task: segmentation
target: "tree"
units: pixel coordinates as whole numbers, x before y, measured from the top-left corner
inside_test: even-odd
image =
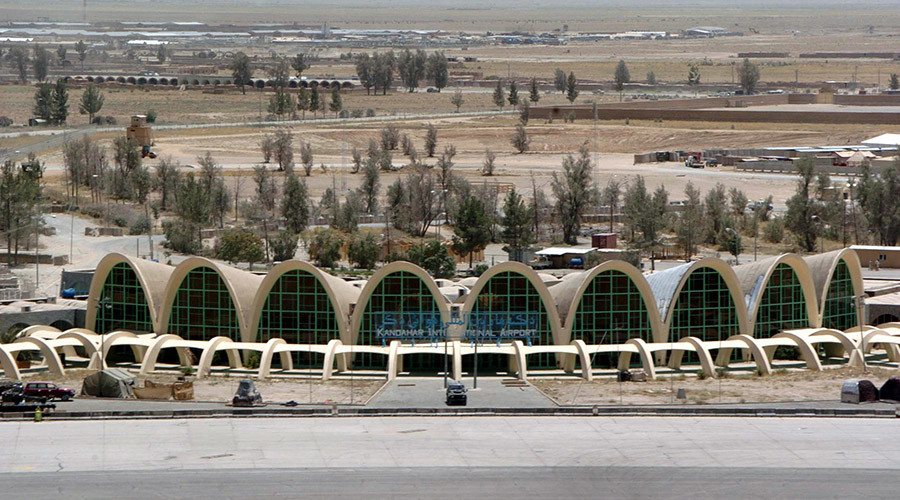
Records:
[[[29,58],[25,50],[20,47],[14,47],[10,50],[9,55],[12,60],[17,72],[21,84],[27,84],[27,66],[29,62]]]
[[[278,163],[278,171],[293,172],[294,166],[293,137],[290,131],[284,129],[280,129],[276,131],[272,140],[272,153],[276,162]]]
[[[75,45],[75,50],[78,55],[78,59],[81,64],[82,69],[84,69],[84,62],[86,59],[88,47],[84,40],[79,40]]]
[[[302,118],[305,119],[305,112],[309,109],[311,109],[310,104],[310,91],[305,88],[301,87],[298,92],[297,103],[297,109],[302,112]]]
[[[890,78],[889,84],[889,88],[892,90],[896,90],[900,89],[900,78],[897,73],[891,73]]]
[[[257,165],[253,167],[253,179],[256,186],[256,195],[259,202],[263,209],[268,213],[274,212],[276,199],[276,186],[273,178],[268,170],[264,165]]]
[[[461,89],[457,88],[454,93],[451,99],[451,104],[456,105],[456,112],[458,113],[461,107],[464,103],[463,95]]]
[[[518,89],[517,85],[514,81],[510,83],[509,94],[507,98],[508,101],[511,106],[516,106],[519,102]]]
[[[485,206],[481,199],[474,196],[469,196],[462,199],[455,217],[456,223],[454,227],[453,247],[454,252],[462,255],[469,254],[469,267],[472,268],[473,258],[473,253],[484,249],[490,241],[492,220],[485,213]]]
[[[706,222],[705,226],[707,230],[705,241],[710,244],[719,244],[720,236],[724,230],[726,219],[727,203],[725,186],[718,182],[717,185],[707,193],[704,199],[704,207]]]
[[[177,169],[178,165],[174,163],[169,157],[162,157],[155,167],[155,178],[154,180],[155,188],[160,194],[160,208],[164,211],[168,210],[169,206],[169,197],[177,188],[179,174]]]
[[[536,78],[533,77],[531,81],[529,96],[529,100],[532,104],[536,104],[540,99],[540,95]]]
[[[61,65],[62,65],[64,61],[66,61],[67,52],[67,48],[63,45],[59,45],[56,50],[56,53]]]
[[[241,90],[242,94],[246,94],[245,85],[249,82],[253,75],[253,70],[248,56],[242,52],[238,52],[234,54],[228,67],[231,71],[232,79],[238,85]]]
[[[650,251],[651,259],[654,255],[654,249],[659,246],[662,229],[666,226],[666,214],[668,202],[668,193],[662,185],[651,195],[646,188],[644,177],[636,176],[635,180],[629,184],[625,194],[623,210],[627,225],[632,229],[632,245],[637,248]],[[640,233],[639,238],[636,233]]]
[[[812,218],[819,215],[819,204],[814,198],[810,189],[814,178],[814,161],[810,158],[804,158],[795,163],[797,167],[800,178],[797,184],[795,194],[786,201],[787,211],[785,218],[785,227],[795,235],[799,244],[804,251],[811,252],[815,250],[816,239],[820,229],[819,224]]]
[[[601,200],[603,204],[609,207],[609,232],[614,232],[614,217],[618,207],[621,195],[621,183],[614,179],[610,179],[601,194]]]
[[[341,249],[343,246],[343,238],[338,231],[331,229],[318,229],[313,234],[308,246],[309,255],[319,267],[334,267],[341,256]]]
[[[577,89],[577,82],[575,77],[574,72],[570,72],[567,78],[566,87],[566,95],[567,99],[570,103],[574,103],[580,92]]]
[[[492,176],[494,172],[495,168],[495,162],[496,156],[490,148],[485,151],[485,158],[483,162],[482,171],[482,176]]]
[[[300,152],[301,162],[303,165],[306,176],[310,177],[314,162],[313,154],[310,142],[303,141],[300,146]]]
[[[455,275],[456,269],[456,263],[446,247],[436,240],[431,240],[424,245],[416,246],[409,249],[407,256],[409,261],[423,268],[436,278],[451,278]]]
[[[691,258],[696,252],[697,245],[700,241],[701,237],[703,210],[700,191],[689,181],[685,188],[684,192],[686,200],[684,208],[678,216],[675,229],[678,243],[684,249],[685,255],[685,260],[689,262]]]
[[[299,238],[297,234],[291,231],[279,231],[271,241],[271,246],[273,254],[273,259],[276,261],[283,262],[294,258],[298,246]]]
[[[551,182],[552,190],[556,198],[555,212],[562,229],[564,243],[572,245],[576,244],[582,221],[582,216],[588,207],[596,198],[596,188],[593,184],[592,179],[593,166],[590,158],[590,154],[586,146],[582,146],[578,158],[570,154],[562,162],[563,171],[561,175],[554,171]]]
[[[375,70],[373,60],[368,53],[361,53],[356,56],[355,63],[356,72],[362,86],[366,89],[367,95],[369,95],[371,90],[375,85]]]
[[[267,68],[267,73],[275,88],[283,88],[287,87],[290,81],[291,69],[291,63],[287,58],[281,57],[277,57],[273,62],[273,64]]]
[[[401,79],[408,92],[413,92],[418,86],[420,80],[424,77],[427,58],[424,51],[420,49],[414,53],[407,49],[401,52],[397,60],[397,68]]]
[[[630,74],[626,64],[624,60],[620,60],[617,65],[615,71],[614,78],[615,86],[615,90],[620,93],[620,101],[621,101],[624,88],[625,84],[630,83]]]
[[[304,231],[308,224],[310,217],[310,204],[307,184],[292,172],[287,174],[284,185],[281,203],[281,214],[285,218],[287,227],[294,233],[298,233]]]
[[[364,163],[364,175],[362,184],[359,189],[364,199],[364,203],[366,212],[373,215],[376,213],[378,197],[380,189],[380,164],[379,166],[380,151],[373,151],[370,149],[367,157]]]
[[[429,123],[426,127],[425,148],[428,158],[434,157],[437,145],[437,129],[433,124]]]
[[[431,224],[437,215],[437,206],[436,187],[432,170],[417,164],[411,168],[405,179],[405,199],[404,216],[409,220],[406,228],[412,233],[420,237],[426,234]]]
[[[522,262],[524,261],[524,251],[535,241],[531,217],[531,211],[519,194],[513,189],[508,193],[504,203],[502,225],[502,241],[507,245],[504,249],[512,256],[512,260]]]
[[[68,97],[67,88],[64,80],[58,79],[54,87],[51,99],[51,122],[58,124],[65,124],[68,116]]]
[[[168,50],[166,45],[165,44],[161,44],[158,48],[157,53],[157,58],[160,63],[164,63],[166,61],[168,54]]]
[[[104,102],[104,97],[99,89],[93,85],[89,85],[82,95],[79,107],[79,114],[88,114],[89,118],[89,123],[93,123],[95,115],[102,109]]]
[[[343,108],[342,99],[339,86],[335,86],[332,90],[331,101],[329,105],[329,109],[334,113],[336,118],[340,112]]]
[[[36,44],[33,49],[33,68],[35,77],[38,82],[42,83],[47,79],[49,66],[50,56],[44,47]]]
[[[510,141],[516,151],[521,154],[527,151],[529,147],[530,143],[525,127],[521,123],[516,125],[515,132],[513,136]]]
[[[655,72],[651,71],[647,73],[646,80],[648,85],[655,85],[657,82]]]
[[[299,53],[292,58],[290,64],[295,73],[295,74],[298,79],[301,78],[302,74],[305,70],[310,68],[310,64],[306,63],[305,56],[303,53]]]
[[[700,84],[700,71],[698,65],[692,62],[689,66],[689,70],[687,80],[688,85],[692,86]]]
[[[375,87],[375,92],[380,88],[385,96],[386,92],[390,87],[393,81],[393,75],[396,64],[396,57],[393,51],[385,53],[376,54],[373,59]]]
[[[248,229],[231,229],[223,233],[218,240],[215,251],[217,258],[233,263],[242,262],[247,262],[252,266],[253,263],[264,259],[262,239],[252,231]]]
[[[371,233],[357,233],[351,236],[347,249],[348,259],[356,268],[369,269],[373,269],[378,261],[381,251],[377,237]]]
[[[448,62],[446,57],[443,52],[435,51],[428,57],[427,70],[427,78],[433,83],[434,87],[438,89],[439,92],[447,86],[449,78]]]
[[[530,116],[530,102],[524,99],[519,107],[519,118],[520,122],[523,126],[527,126]]]
[[[381,149],[385,151],[391,151],[396,150],[400,142],[400,133],[396,126],[392,125],[388,125],[380,131],[380,141]]]
[[[502,79],[498,79],[496,86],[493,92],[493,103],[498,106],[502,110],[504,105],[505,99],[505,92],[503,87],[503,83]]]
[[[556,91],[563,92],[566,90],[567,81],[567,77],[565,72],[561,69],[557,68],[554,73],[554,87]]]
[[[5,161],[0,169],[0,235],[5,236],[6,242],[7,262],[11,265],[17,265],[20,240],[26,240],[40,229],[40,204],[42,196],[42,190],[40,180],[43,173],[43,166],[32,153],[29,157],[28,163],[23,162],[19,168],[11,161]]]
[[[283,87],[278,86],[270,98],[269,104],[267,109],[269,113],[276,115],[280,119],[284,119],[285,115],[293,114],[296,105],[293,98],[289,93],[285,91]]]
[[[742,191],[735,187],[731,187],[729,190],[729,199],[731,211],[736,227],[733,229],[743,229],[746,209],[748,204],[748,200],[746,196]]]
[[[735,261],[738,262],[738,257],[743,250],[742,238],[739,232],[732,228],[727,228],[731,230],[726,231],[726,235],[725,244],[730,254],[735,257]]]
[[[44,120],[50,123],[52,119],[53,103],[52,94],[53,96],[53,86],[43,83],[38,85],[34,95],[35,104],[33,110],[33,115],[37,118]]]
[[[309,98],[309,105],[308,109],[314,112],[314,119],[315,119],[319,108],[320,102],[320,97],[319,93],[318,86],[312,86],[310,91]]]
[[[900,159],[895,158],[894,162],[886,168],[879,174],[872,174],[868,164],[864,164],[858,191],[859,206],[864,214],[870,229],[881,245],[894,246],[900,238],[900,199],[897,195],[900,190]]]
[[[755,90],[760,77],[760,72],[758,66],[750,61],[749,58],[745,58],[744,60],[738,68],[738,75],[741,87],[746,95],[752,94]]]

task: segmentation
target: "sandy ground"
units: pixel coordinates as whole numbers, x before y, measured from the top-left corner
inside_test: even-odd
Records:
[[[821,400],[839,400],[843,381],[852,378],[863,378],[872,380],[878,388],[889,378],[898,375],[896,370],[870,367],[865,375],[860,369],[842,367],[825,369],[822,373],[805,370],[776,370],[771,376],[759,377],[753,372],[730,372],[728,378],[698,380],[694,375],[686,376],[679,374],[672,376],[661,374],[656,381],[619,383],[614,379],[596,379],[592,382],[585,382],[580,379],[536,379],[531,382],[561,404],[624,404],[628,405],[682,403],[674,397],[680,387],[686,390],[687,402],[697,404]]]
[[[333,379],[326,382],[316,379],[299,379],[275,378],[264,380],[258,380],[248,375],[233,375],[228,377],[219,376],[198,380],[193,378],[195,401],[216,402],[230,401],[234,395],[240,380],[244,378],[253,380],[265,402],[283,402],[293,400],[299,403],[351,403],[351,388],[354,403],[367,401],[384,383],[384,379],[361,378],[357,377],[352,382],[348,379]],[[62,386],[70,388],[80,394],[83,379],[95,371],[84,369],[68,369],[65,377],[56,377],[45,373],[28,377],[25,381],[50,381]],[[167,384],[176,381],[176,375],[154,374],[148,377],[138,376],[137,387],[143,387],[145,378],[157,383]]]

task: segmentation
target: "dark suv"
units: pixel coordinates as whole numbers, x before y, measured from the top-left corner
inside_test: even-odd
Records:
[[[27,399],[36,399],[43,398],[47,400],[59,399],[63,401],[67,401],[75,397],[75,392],[71,389],[59,387],[55,384],[47,382],[32,382],[25,384],[22,393]]]
[[[448,384],[446,391],[446,402],[447,406],[456,405],[466,406],[467,402],[467,388],[460,382],[453,381]]]

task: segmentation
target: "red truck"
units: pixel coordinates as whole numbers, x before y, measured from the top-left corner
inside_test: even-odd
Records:
[[[42,398],[48,400],[59,399],[63,401],[67,401],[75,397],[75,392],[71,389],[59,387],[56,384],[47,382],[30,382],[25,384],[21,394],[28,399],[35,399]]]

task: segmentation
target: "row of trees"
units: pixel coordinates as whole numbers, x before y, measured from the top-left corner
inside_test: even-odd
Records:
[[[7,160],[0,168],[0,235],[6,243],[7,249],[7,262],[11,264],[18,264],[18,255],[20,246],[40,230],[40,206],[42,199],[42,190],[41,179],[43,175],[43,164],[32,155],[18,166]]]
[[[33,114],[35,118],[40,119],[52,124],[66,124],[69,115],[68,92],[67,85],[61,78],[53,85],[46,83],[39,84],[34,95],[34,101]],[[104,98],[101,91],[91,84],[82,94],[79,104],[79,113],[88,115],[90,124],[94,121],[94,117],[103,108]]]
[[[760,76],[759,67],[746,58],[737,67],[738,82],[746,95],[754,92],[758,84]],[[621,94],[626,84],[632,82],[629,70],[625,61],[621,59],[617,64],[613,75],[615,90]],[[691,86],[700,84],[701,74],[699,67],[696,63],[689,63],[686,81]],[[562,92],[565,88],[565,74],[561,69],[557,69],[554,80],[556,89]],[[652,85],[657,83],[655,72],[649,71],[646,77],[646,82]],[[900,88],[900,80],[898,80],[896,88]]]

